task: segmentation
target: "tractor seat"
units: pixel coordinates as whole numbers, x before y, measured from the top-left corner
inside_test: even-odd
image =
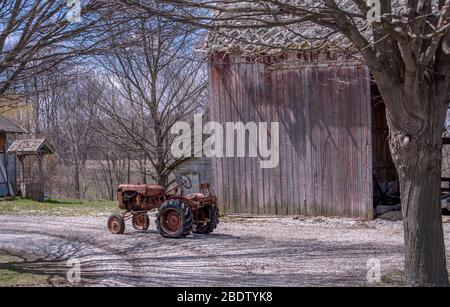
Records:
[[[203,198],[205,198],[205,195],[201,193],[193,193],[188,195],[187,194],[186,198],[192,201],[198,201]]]

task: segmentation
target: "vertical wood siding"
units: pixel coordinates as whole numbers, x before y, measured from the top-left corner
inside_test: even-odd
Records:
[[[228,213],[244,213],[278,215],[315,215],[372,218],[372,175],[371,118],[369,72],[365,66],[353,64],[302,65],[273,69],[262,63],[248,63],[242,59],[217,56],[212,57],[210,64],[211,120],[224,124],[228,122],[280,122],[280,165],[273,169],[260,169],[259,158],[213,158],[213,169],[216,189],[222,209]]]

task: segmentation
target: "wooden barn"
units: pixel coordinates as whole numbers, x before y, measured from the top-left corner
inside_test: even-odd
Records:
[[[280,122],[280,164],[274,169],[260,169],[259,158],[214,158],[212,165],[215,189],[223,210],[228,213],[240,213],[264,215],[293,215],[357,217],[369,219],[373,218],[376,191],[395,188],[396,175],[387,144],[388,131],[385,116],[385,108],[367,67],[356,58],[328,45],[315,49],[298,36],[293,39],[286,37],[292,33],[258,31],[233,30],[226,35],[211,35],[208,42],[210,85],[210,119],[223,124],[227,122]],[[289,49],[273,51],[264,46],[289,41]]]
[[[11,121],[5,117],[0,116],[0,197],[16,195],[17,191],[16,161],[16,157],[13,155],[8,153],[8,150],[11,145],[16,139],[19,134],[25,133],[25,131],[16,125]]]

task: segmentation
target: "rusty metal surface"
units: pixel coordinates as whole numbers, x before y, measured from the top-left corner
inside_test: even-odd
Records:
[[[180,215],[179,212],[173,209],[168,209],[170,210],[165,210],[161,215],[160,217],[161,221],[161,225],[167,233],[175,233],[179,231],[182,225],[182,220]]]
[[[127,191],[135,191],[141,194],[148,196],[157,196],[165,193],[165,188],[159,185],[143,185],[125,184],[121,184],[120,186],[119,184],[119,189],[124,192]]]
[[[208,221],[210,217],[204,214],[209,211],[202,212],[198,209],[206,208],[217,204],[217,197],[212,194],[209,183],[200,185],[202,193],[195,193],[185,196],[178,194],[182,185],[191,186],[190,178],[185,178],[182,184],[166,192],[163,187],[156,185],[123,184],[119,186],[117,195],[119,208],[123,210],[122,217],[124,221],[131,219],[134,228],[138,230],[147,230],[149,223],[147,212],[155,209],[159,209],[166,201],[177,200],[190,207],[194,221]],[[182,218],[176,210],[169,209],[161,211],[160,224],[167,232],[176,233],[182,225]],[[116,233],[116,228],[121,226],[111,219],[111,225],[108,221],[108,227],[112,233]]]
[[[124,220],[122,216],[118,215],[112,215],[108,220],[107,226],[111,233],[116,234],[122,234],[124,230]]]
[[[110,232],[117,233],[118,233],[118,231],[120,228],[118,221],[114,221],[110,222],[109,229],[112,231]]]
[[[147,214],[148,213],[141,213],[137,214],[134,214],[132,218],[132,223],[134,228],[138,230],[144,230],[148,229],[149,225],[149,218]]]

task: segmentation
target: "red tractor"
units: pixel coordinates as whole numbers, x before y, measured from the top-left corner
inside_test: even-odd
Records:
[[[150,223],[148,212],[154,209],[159,209],[155,219],[157,229],[162,236],[169,238],[183,238],[191,233],[208,234],[214,231],[219,222],[219,210],[217,206],[217,198],[212,194],[208,183],[200,185],[200,193],[195,193],[184,196],[179,192],[181,186],[189,190],[192,186],[190,178],[182,175],[181,184],[166,192],[162,186],[156,185],[138,185],[124,184],[119,186],[118,191],[118,196],[119,208],[125,211],[121,214],[115,214],[109,217],[107,225],[112,234],[123,234],[125,227],[125,221],[131,219],[133,227],[137,230],[147,230]]]

